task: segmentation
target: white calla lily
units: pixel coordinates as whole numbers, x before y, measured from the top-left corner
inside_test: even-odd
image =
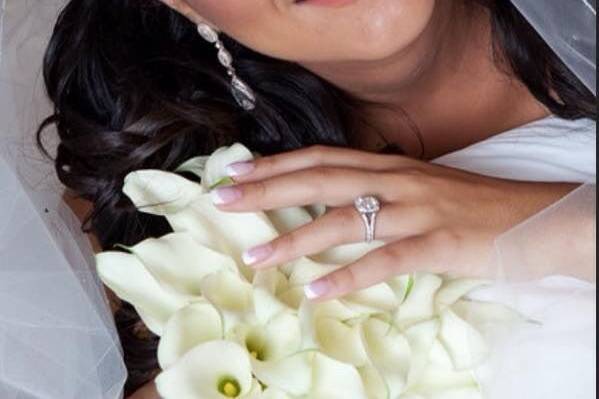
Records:
[[[392,397],[386,381],[378,370],[374,366],[370,365],[367,365],[357,369],[361,378],[366,392],[369,399],[391,399]]]
[[[328,357],[322,354],[316,353],[313,360],[314,364],[313,369],[314,376],[312,389],[308,397],[312,399],[368,399],[368,395],[366,391],[360,375],[355,367]]]
[[[176,311],[189,303],[180,296],[164,289],[150,273],[136,256],[120,252],[106,252],[96,255],[96,264],[99,275],[103,282],[119,297],[135,306],[139,311],[148,328],[157,335],[161,335],[167,322]]]
[[[226,341],[213,341],[202,344],[187,352],[180,360],[160,374],[155,381],[160,396],[167,399],[220,399],[229,398],[246,399],[256,395],[256,385],[252,376],[252,369],[248,353],[245,349],[234,343]]]
[[[304,348],[315,348],[330,357],[359,367],[368,364],[368,358],[363,344],[360,321],[366,316],[355,311],[338,300],[317,304],[306,301],[300,309],[300,318],[302,322],[304,341]]]
[[[369,360],[378,371],[385,382],[391,398],[396,398],[405,390],[407,383],[408,375],[410,371],[412,356],[412,350],[408,340],[398,329],[388,322],[375,318],[370,318],[362,324],[362,336]]]
[[[143,170],[134,172],[126,176],[123,187],[123,191],[136,206],[142,212],[160,215],[164,215],[175,214],[188,208],[190,204],[205,192],[200,185],[173,173],[157,170]]]
[[[139,258],[149,271],[164,288],[183,295],[194,296],[201,296],[200,285],[205,277],[216,272],[225,271],[237,274],[238,270],[235,262],[231,257],[213,250],[196,242],[189,234],[181,233],[173,233],[157,239],[148,239],[128,249]]]
[[[253,319],[253,301],[252,286],[239,275],[226,271],[210,274],[201,281],[201,290],[203,297],[219,310],[223,319],[225,333],[229,331],[248,317]]]
[[[403,332],[408,340],[411,350],[411,359],[410,370],[408,376],[408,386],[415,384],[420,379],[429,363],[431,351],[439,333],[440,327],[440,323],[438,319],[433,319],[412,326]]]
[[[304,397],[309,394],[310,390],[313,385],[314,369],[313,365],[315,352],[309,351],[303,351],[282,359],[274,360],[263,362],[256,359],[251,359],[254,375],[267,386],[297,397]],[[310,395],[306,397],[312,398]]]
[[[221,318],[217,309],[207,302],[198,302],[181,309],[171,317],[166,326],[158,348],[158,357],[159,363],[162,369],[167,369],[173,365],[190,350],[203,343],[211,341],[219,340],[223,338],[223,327]]]
[[[413,285],[404,301],[399,307],[395,315],[395,324],[403,328],[422,321],[431,319],[435,314],[435,308],[434,303],[435,295],[443,283],[442,277],[431,274],[418,274],[413,277],[414,279]]]
[[[202,185],[206,191],[208,191],[219,184],[228,177],[227,166],[234,163],[250,161],[254,159],[253,154],[244,146],[238,143],[228,147],[222,147],[218,149],[207,159],[202,176]]]
[[[471,325],[462,319],[449,309],[447,309],[441,313],[441,325],[439,337],[441,341],[448,351],[457,370],[466,370],[477,366],[488,356],[488,348],[482,334]]]
[[[240,324],[234,327],[228,334],[230,338],[246,348],[252,357],[257,360],[263,362],[273,361],[283,359],[300,351],[302,342],[300,321],[297,315],[291,312],[282,312],[270,320],[265,324]]]
[[[387,283],[382,283],[347,295],[342,299],[343,303],[350,307],[355,311],[365,314],[387,313],[396,310],[399,305],[398,299],[395,293]]]
[[[261,399],[294,399],[294,397],[283,391],[279,389],[271,387],[268,387],[262,394]]]
[[[299,306],[304,297],[303,288],[290,286],[287,278],[281,271],[274,269],[257,272],[254,277],[253,286],[253,290],[255,309],[255,314],[259,323],[265,324],[273,317],[279,313],[292,311],[299,308]]]

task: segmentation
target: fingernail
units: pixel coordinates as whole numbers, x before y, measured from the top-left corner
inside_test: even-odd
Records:
[[[330,291],[330,285],[328,281],[320,279],[304,287],[305,294],[308,299],[316,299],[325,295]]]
[[[270,244],[266,244],[252,248],[244,252],[242,255],[243,262],[247,265],[252,265],[265,260],[272,254],[273,250],[272,246]]]
[[[233,163],[227,166],[225,170],[228,176],[231,177],[243,176],[248,174],[252,172],[255,168],[255,163],[247,161],[249,162],[241,162]]]
[[[226,187],[220,187],[215,189],[211,191],[211,196],[213,203],[217,205],[221,205],[230,204],[242,198],[242,193],[240,189],[236,187],[232,186],[228,186]]]

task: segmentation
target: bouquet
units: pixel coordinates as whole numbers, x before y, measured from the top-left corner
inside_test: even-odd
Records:
[[[148,328],[160,338],[157,356],[162,370],[156,380],[157,389],[164,399],[258,399],[475,399],[483,396],[473,371],[485,361],[489,351],[484,333],[493,325],[518,320],[517,314],[502,306],[468,299],[470,292],[484,285],[484,281],[423,273],[401,276],[337,300],[320,303],[311,302],[304,295],[304,286],[362,256],[381,243],[346,245],[309,258],[304,257],[274,269],[256,272],[244,265],[241,255],[245,249],[267,242],[312,220],[324,211],[321,207],[283,209],[264,213],[225,213],[215,208],[210,197],[210,189],[234,182],[226,176],[225,167],[231,163],[252,160],[253,154],[241,145],[218,149],[211,157],[197,157],[186,162],[174,173],[157,170],[143,170],[132,173],[125,179],[124,192],[142,212],[164,216],[174,232],[159,238],[150,238],[132,247],[123,246],[97,255],[97,268],[102,281],[121,298],[134,306]]]

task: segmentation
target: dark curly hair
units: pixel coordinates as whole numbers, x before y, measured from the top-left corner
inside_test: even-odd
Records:
[[[265,155],[315,144],[346,146],[354,125],[357,102],[345,93],[296,64],[263,56],[229,39],[224,39],[234,56],[239,75],[251,85],[258,95],[257,109],[249,113],[239,109],[229,91],[229,82],[215,56],[213,47],[200,39],[192,23],[155,0],[71,0],[60,14],[44,59],[44,76],[48,94],[54,105],[54,113],[45,120],[38,131],[38,140],[42,148],[42,134],[47,127],[55,125],[60,139],[55,164],[59,179],[75,194],[93,203],[93,210],[84,224],[84,230],[95,232],[103,248],[110,249],[117,243],[132,245],[148,237],[165,235],[171,230],[163,218],[140,213],[121,192],[124,177],[133,170],[148,168],[171,170],[190,157],[211,152],[218,147],[238,141]],[[469,0],[488,8],[492,23],[496,58],[509,73],[521,80],[535,97],[556,115],[568,119],[597,118],[596,100],[550,49],[508,0]],[[158,367],[155,353],[157,338],[138,333],[139,317],[130,305],[125,304],[115,315],[129,372],[126,393],[130,393],[153,377]]]

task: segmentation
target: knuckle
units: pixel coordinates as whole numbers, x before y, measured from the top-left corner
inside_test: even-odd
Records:
[[[402,253],[397,245],[388,244],[380,249],[380,254],[386,263],[393,266],[401,261]]]
[[[251,201],[260,201],[268,196],[268,187],[266,183],[262,181],[258,181],[258,182],[246,184],[244,188],[244,197]]]
[[[314,145],[312,146],[307,148],[306,153],[306,154],[310,160],[313,164],[319,164],[323,162],[326,156],[327,155],[325,155],[328,150],[329,149],[325,146],[321,145]]]
[[[358,280],[357,274],[354,266],[350,265],[339,271],[330,275],[330,282],[336,291],[342,293],[350,291],[354,287],[355,287]]]
[[[290,233],[280,237],[280,238],[275,241],[274,246],[276,251],[291,255],[296,254],[298,247],[298,242],[297,237],[294,233]]]
[[[440,228],[434,232],[429,235],[429,244],[434,248],[442,253],[449,258],[453,257],[459,250],[461,246],[462,242],[462,238],[460,234],[456,230],[449,228]]]
[[[330,179],[334,178],[336,172],[332,169],[327,167],[316,167],[311,170],[310,175],[311,173],[311,178],[319,187],[319,189],[323,189],[326,184],[330,184]]]
[[[267,171],[275,170],[279,163],[279,161],[277,156],[270,156],[268,157],[260,158],[255,161],[255,164],[257,169],[261,169]]]

